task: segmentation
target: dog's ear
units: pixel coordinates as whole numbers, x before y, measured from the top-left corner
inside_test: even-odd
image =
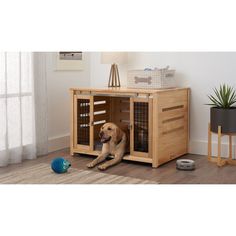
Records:
[[[123,136],[123,131],[118,127],[116,127],[115,130],[115,141],[116,143],[120,142]]]

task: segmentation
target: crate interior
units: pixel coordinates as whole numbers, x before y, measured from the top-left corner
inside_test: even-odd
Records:
[[[117,124],[121,129],[125,131],[129,129],[130,119],[130,99],[126,97],[111,97],[95,96],[94,99],[94,149],[97,150],[101,150],[102,146],[101,142],[100,141],[99,134],[101,126],[107,122],[111,122]]]
[[[112,122],[118,125],[121,129],[125,131],[129,131],[130,123],[130,99],[126,97],[118,97],[98,96],[94,96],[94,102],[93,106],[94,112],[93,122],[94,130],[94,150],[101,150],[102,144],[100,141],[99,134],[101,126],[107,122]],[[144,152],[148,153],[148,113],[148,103],[144,102],[134,102],[134,115],[133,113],[134,121],[134,136],[133,134],[134,140],[134,151],[140,152]],[[77,110],[78,119],[77,130],[77,136],[78,144],[83,145],[90,145],[90,99],[77,99],[77,105],[78,109]]]

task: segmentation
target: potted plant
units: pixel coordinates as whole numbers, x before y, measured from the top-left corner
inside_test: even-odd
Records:
[[[208,95],[208,97],[212,103],[210,104],[206,104],[211,106],[210,117],[211,131],[214,132],[218,132],[218,126],[221,126],[221,129],[222,133],[236,133],[236,106],[234,106],[236,102],[236,92],[235,88],[225,84],[221,85],[219,89],[214,88],[214,95]]]

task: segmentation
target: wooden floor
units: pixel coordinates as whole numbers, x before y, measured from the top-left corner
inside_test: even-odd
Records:
[[[195,160],[196,164],[196,170],[192,171],[182,171],[176,170],[175,165],[175,160],[165,164],[160,167],[156,169],[152,168],[150,164],[137,163],[133,162],[125,161],[105,171],[105,173],[131,177],[160,182],[162,184],[236,184],[236,166],[229,166],[229,165],[219,168],[215,164],[207,162],[207,157],[203,156],[195,155],[191,155],[189,154],[184,156],[184,158]],[[0,168],[0,175],[2,174],[23,166],[31,166],[37,163],[46,163],[50,164],[51,160],[56,157],[59,156],[65,157],[67,159],[72,163],[72,168],[83,169],[87,169],[86,164],[92,160],[92,156],[81,156],[77,155],[73,157],[70,156],[68,148],[64,150],[59,151],[49,154],[48,156],[40,157],[35,160],[27,160],[20,164],[16,164],[6,167]],[[100,171],[96,168],[93,168],[92,171]]]

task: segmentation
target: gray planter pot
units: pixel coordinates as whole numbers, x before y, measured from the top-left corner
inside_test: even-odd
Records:
[[[236,107],[234,108],[227,109],[212,107],[210,113],[211,131],[214,132],[218,132],[218,126],[221,126],[222,132],[223,133],[236,133]]]

